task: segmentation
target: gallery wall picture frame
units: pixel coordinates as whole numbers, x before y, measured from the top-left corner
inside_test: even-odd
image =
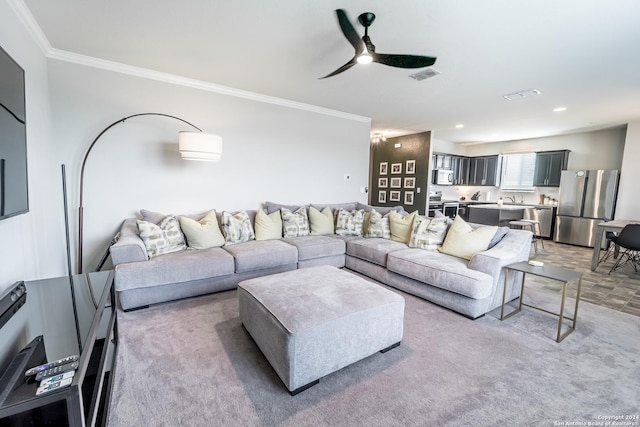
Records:
[[[392,177],[390,183],[390,187],[393,188],[401,188],[402,186],[402,178],[398,177]]]
[[[391,166],[391,174],[402,174],[402,163],[393,163]]]
[[[414,192],[410,191],[411,192],[405,192],[404,199],[404,204],[407,205],[413,205],[414,203]]]
[[[387,188],[388,186],[388,178],[384,177],[385,178],[379,178],[378,181],[378,187],[381,188]]]
[[[411,188],[411,189],[415,188],[415,181],[416,181],[415,177],[405,177],[404,180],[404,188]]]
[[[387,191],[379,191],[378,203],[386,203],[387,196],[386,198]]]
[[[379,166],[379,174],[382,175],[387,175],[388,171],[388,162],[381,162]]]
[[[395,190],[391,190],[390,193],[389,200],[392,202],[399,202],[400,200],[400,193],[402,192]]]
[[[406,166],[405,168],[406,174],[415,174],[415,169],[416,161],[414,160],[407,160],[406,162]]]

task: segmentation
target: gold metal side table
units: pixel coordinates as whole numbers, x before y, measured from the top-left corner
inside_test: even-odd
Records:
[[[532,308],[554,315],[559,317],[556,341],[560,342],[568,335],[575,330],[576,325],[581,288],[582,273],[572,270],[546,265],[539,267],[532,266],[528,262],[524,261],[505,266],[505,275],[500,320],[504,320],[521,311],[523,305]],[[552,312],[539,307],[523,303],[524,287],[526,274],[531,274],[542,277],[563,282],[562,295],[559,313]],[[523,273],[518,308],[509,313],[505,314],[508,275],[511,270]],[[565,301],[567,288],[569,284],[577,281],[577,292],[573,317],[568,317],[564,315]],[[562,325],[565,318],[573,323],[568,330],[562,333]]]

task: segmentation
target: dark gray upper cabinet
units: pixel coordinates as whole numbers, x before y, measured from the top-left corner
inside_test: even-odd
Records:
[[[566,170],[569,152],[568,150],[560,150],[562,151],[540,152],[536,154],[536,163],[534,175],[534,186],[543,187],[558,187],[560,183],[561,170]]]
[[[470,158],[469,175],[468,185],[475,186],[494,186],[498,185],[498,181],[499,173],[498,168],[499,164],[499,160],[497,155],[493,156],[486,156]]]
[[[458,156],[452,156],[452,169],[454,173],[454,185],[467,185],[469,180],[469,164],[470,160],[468,157]]]

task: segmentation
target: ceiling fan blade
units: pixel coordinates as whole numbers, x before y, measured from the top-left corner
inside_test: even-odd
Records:
[[[373,61],[379,63],[390,66],[401,68],[420,68],[433,65],[436,61],[436,57],[433,57],[410,55],[386,54],[372,53]]]
[[[362,40],[351,23],[346,13],[343,9],[337,9],[336,13],[340,27],[343,33],[347,39],[354,48],[357,54],[361,53],[364,48],[364,44]]]
[[[329,77],[334,76],[347,70],[357,64],[357,56],[354,56],[351,60],[336,70],[329,74],[323,77],[319,78],[320,79],[324,79]]]

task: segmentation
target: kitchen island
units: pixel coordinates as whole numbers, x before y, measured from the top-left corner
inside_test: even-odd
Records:
[[[533,206],[525,205],[484,204],[480,205],[471,205],[468,207],[469,211],[469,222],[488,225],[502,226],[507,225],[509,221],[523,219],[525,208],[533,208]]]

